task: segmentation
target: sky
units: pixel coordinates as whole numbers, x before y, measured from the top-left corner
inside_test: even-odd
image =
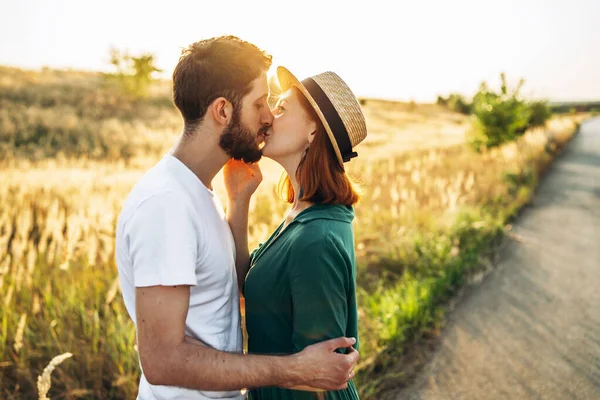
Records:
[[[510,84],[524,78],[526,82],[523,92],[526,96],[557,101],[600,100],[600,0],[452,0],[387,1],[371,0],[236,1],[232,0],[187,1],[87,0],[0,0],[0,64],[29,68],[48,67],[99,70],[109,70],[109,50],[111,46],[132,53],[150,52],[156,55],[158,66],[164,70],[163,76],[169,79],[183,47],[201,39],[224,34],[232,34],[257,45],[273,55],[275,65],[285,65],[301,79],[328,70],[334,71],[344,79],[357,96],[428,102],[453,92],[472,95],[483,80],[498,88],[500,72],[506,72]]]

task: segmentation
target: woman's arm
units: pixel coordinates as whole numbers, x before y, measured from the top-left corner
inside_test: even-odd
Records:
[[[350,281],[354,279],[350,257],[348,253],[337,241],[330,237],[320,237],[316,236],[298,247],[293,257],[295,261],[292,267],[290,280],[293,308],[293,327],[294,331],[292,340],[296,352],[308,346],[346,333],[349,315],[348,310],[349,296],[353,295],[351,290],[354,286]],[[303,386],[293,388],[297,390],[320,391],[313,388]],[[349,347],[344,352],[349,355],[357,351],[353,347]],[[354,376],[352,372],[350,379]]]
[[[255,191],[262,180],[262,175],[258,164],[249,164],[231,159],[224,167],[224,179],[228,197],[227,214],[227,219],[234,238],[236,250],[236,266],[238,282],[238,288],[241,290],[249,268],[249,263],[250,257],[248,249],[248,219],[250,198]]]
[[[235,201],[229,200],[227,208],[227,219],[235,242],[236,256],[236,267],[239,291],[241,290],[246,276],[249,269],[249,265],[250,257],[248,247],[248,225],[249,203],[249,198]]]

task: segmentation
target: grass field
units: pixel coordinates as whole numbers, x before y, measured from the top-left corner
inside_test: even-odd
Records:
[[[180,130],[178,117],[169,102],[165,85],[158,85],[153,96],[141,103],[123,100],[96,74],[22,71],[0,67],[0,131],[2,158],[0,165],[0,327],[0,399],[38,398],[38,377],[54,356],[72,353],[52,374],[51,398],[134,398],[139,374],[135,345],[135,332],[120,297],[114,255],[115,224],[123,202],[132,185],[167,151]],[[433,105],[418,105],[367,99],[364,106],[370,135],[358,149],[360,157],[350,164],[349,173],[363,184],[364,196],[356,208],[355,232],[358,263],[361,350],[362,360],[357,379],[363,398],[376,397],[391,362],[422,333],[435,330],[442,318],[443,304],[469,273],[477,268],[480,256],[502,233],[504,225],[529,198],[539,176],[571,136],[583,115],[570,115],[552,119],[547,129],[529,132],[521,140],[482,154],[474,153],[463,144],[470,118]],[[265,179],[251,203],[250,246],[266,238],[282,218],[287,205],[276,196],[274,186],[282,170],[270,160],[262,160]],[[221,197],[225,194],[221,176],[216,176],[215,188]]]

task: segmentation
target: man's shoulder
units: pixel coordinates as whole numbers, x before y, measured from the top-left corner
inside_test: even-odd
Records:
[[[187,193],[176,180],[160,169],[158,164],[146,173],[135,185],[128,195],[123,206],[120,218],[124,222],[129,219],[137,212],[141,209],[151,212],[154,211],[160,211],[164,206],[182,212],[190,211],[192,202]]]

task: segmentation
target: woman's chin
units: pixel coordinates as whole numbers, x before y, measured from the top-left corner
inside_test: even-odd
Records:
[[[269,150],[266,146],[264,146],[261,151],[263,157],[270,158],[268,159],[273,159],[273,156]]]
[[[280,157],[277,156],[279,155],[275,153],[267,146],[269,145],[264,145],[261,151],[263,157],[273,160],[277,162]]]

